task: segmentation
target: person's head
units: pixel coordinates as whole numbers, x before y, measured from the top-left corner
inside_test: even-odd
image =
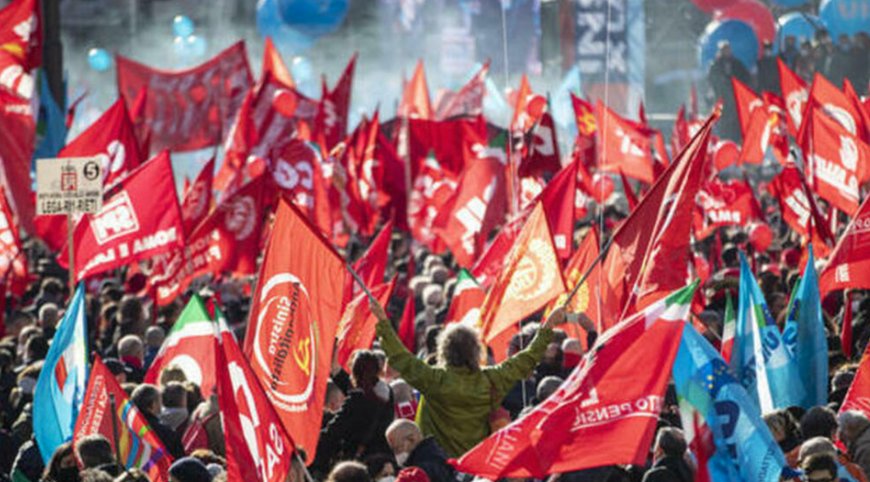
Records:
[[[723,58],[730,58],[732,54],[730,43],[727,41],[720,41],[718,44],[718,55]]]
[[[212,477],[205,465],[199,459],[188,456],[177,460],[171,465],[169,470],[170,482],[211,482]]]
[[[443,287],[433,283],[425,287],[422,292],[422,298],[425,306],[431,308],[437,308],[441,306],[444,301]]]
[[[374,482],[393,482],[398,471],[398,468],[390,455],[379,453],[366,457],[364,462],[367,467],[369,475]]]
[[[60,482],[69,481],[74,482],[78,480],[78,469],[73,448],[71,442],[66,442],[57,447],[45,468],[43,475],[43,480],[50,482]]]
[[[179,365],[171,364],[161,370],[161,371],[158,383],[162,386],[165,386],[172,381],[183,382],[187,381],[186,376],[182,368]]]
[[[160,390],[156,386],[149,384],[141,384],[132,392],[131,399],[134,404],[141,412],[157,416],[160,414],[162,407],[162,403]]]
[[[38,316],[38,324],[43,330],[55,328],[59,318],[59,310],[57,305],[53,303],[46,303],[39,309]]]
[[[162,396],[162,403],[165,408],[187,408],[187,403],[188,393],[184,384],[180,382],[171,382],[163,387]]]
[[[798,457],[798,461],[803,461],[808,457],[820,453],[829,453],[833,455],[837,455],[837,450],[832,441],[828,438],[819,436],[809,438],[801,444]]]
[[[763,418],[775,440],[779,445],[783,452],[790,452],[800,445],[800,441],[795,424],[790,414],[785,410],[776,410],[776,411],[765,414]]]
[[[144,361],[144,347],[141,339],[135,335],[127,335],[118,340],[118,352],[119,356],[123,361],[131,358],[141,361],[140,362]]]
[[[27,363],[31,363],[38,360],[44,360],[48,352],[49,346],[47,338],[41,334],[30,337],[27,341],[24,348],[24,361]]]
[[[870,424],[870,419],[860,411],[854,410],[847,410],[838,414],[837,418],[838,426],[838,430],[837,434],[840,440],[847,445],[851,444]]]
[[[848,35],[846,34],[840,34],[838,37],[838,46],[845,51],[848,51],[851,45],[851,41]]]
[[[338,385],[331,380],[328,380],[327,385],[325,404],[325,410],[331,413],[337,412],[343,404],[346,397],[343,391],[339,387]]]
[[[545,400],[557,390],[564,380],[562,378],[555,376],[548,376],[543,378],[537,386],[536,397],[539,403]]]
[[[800,420],[800,427],[802,435],[806,440],[815,437],[825,437],[831,439],[835,436],[837,429],[837,422],[836,415],[833,410],[825,406],[814,406],[807,411]]]
[[[344,461],[335,465],[325,481],[329,482],[372,482],[366,466],[359,462],[353,461]]]
[[[354,353],[351,369],[351,377],[355,387],[367,393],[370,393],[379,380],[380,368],[380,361],[373,351],[369,350],[359,350]]]
[[[660,459],[666,457],[679,458],[683,457],[687,449],[687,444],[682,430],[671,427],[664,427],[658,430],[655,442],[654,449],[654,459]]]
[[[573,338],[567,338],[562,342],[563,362],[564,368],[572,368],[578,365],[584,353],[584,351],[580,340]]]
[[[835,455],[827,453],[820,453],[809,456],[801,462],[801,469],[804,471],[807,482],[836,482],[838,480],[838,467]]]
[[[388,443],[394,454],[396,459],[400,466],[403,466],[411,452],[418,446],[423,439],[423,435],[417,424],[412,421],[405,419],[397,419],[391,423],[387,430],[385,435]]]
[[[145,332],[145,343],[149,349],[159,349],[162,345],[165,338],[165,333],[163,329],[159,326],[154,325],[147,328]]]
[[[39,298],[45,303],[53,303],[59,306],[63,305],[64,297],[64,284],[59,278],[50,277],[43,280],[40,286],[40,291]]]
[[[112,446],[107,438],[99,434],[91,434],[83,437],[77,440],[75,446],[75,451],[78,459],[81,461],[83,468],[94,468],[105,465],[114,463],[115,461]]]
[[[438,338],[443,328],[442,325],[431,325],[426,328],[425,335],[425,342],[426,354],[432,354],[437,353]]]
[[[116,380],[120,384],[126,383],[127,379],[126,377],[128,372],[129,368],[126,366],[119,360],[115,358],[107,358],[103,360],[103,362],[107,369],[114,375]]]
[[[473,371],[479,370],[481,348],[477,332],[473,329],[465,325],[458,323],[454,323],[445,328],[441,333],[439,337],[437,355],[438,363],[444,367],[461,368],[466,368]]]

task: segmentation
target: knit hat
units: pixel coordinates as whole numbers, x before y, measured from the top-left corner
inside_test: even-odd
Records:
[[[169,474],[180,482],[211,482],[212,476],[204,464],[198,459],[188,456],[177,460],[170,466]]]

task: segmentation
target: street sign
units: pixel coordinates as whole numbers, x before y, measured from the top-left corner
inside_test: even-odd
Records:
[[[37,190],[37,215],[51,215],[85,213],[94,213],[100,210],[102,203],[102,165],[99,157],[79,157],[75,158],[60,158],[38,159],[36,164]]]

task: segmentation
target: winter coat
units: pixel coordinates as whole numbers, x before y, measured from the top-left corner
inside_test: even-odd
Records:
[[[694,478],[692,471],[687,462],[682,457],[676,457],[668,456],[661,459],[644,475],[643,482],[693,482]]]
[[[409,455],[404,467],[417,467],[423,470],[428,475],[430,482],[456,482],[456,473],[454,468],[447,463],[447,456],[443,449],[438,445],[434,437],[427,437],[419,443]]]

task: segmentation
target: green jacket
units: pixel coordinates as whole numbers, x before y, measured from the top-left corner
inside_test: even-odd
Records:
[[[553,337],[553,331],[542,327],[528,347],[514,356],[498,365],[485,367],[478,371],[462,367],[434,367],[417,358],[407,350],[388,321],[378,322],[377,329],[382,348],[388,357],[390,365],[400,373],[403,379],[422,393],[426,397],[418,409],[417,420],[424,435],[432,435],[451,457],[458,457],[479,443],[490,434],[489,417],[494,407],[500,406],[502,399],[516,383],[529,377],[540,360]]]

